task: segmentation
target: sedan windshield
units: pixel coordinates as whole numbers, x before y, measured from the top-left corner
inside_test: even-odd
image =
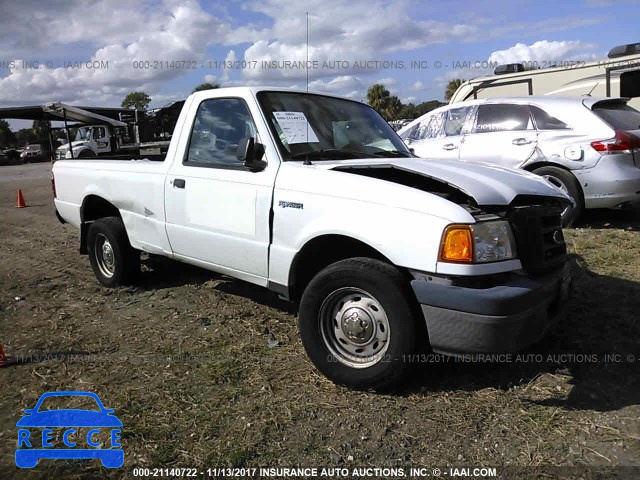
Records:
[[[269,123],[284,160],[302,160],[306,159],[319,160],[328,159],[335,160],[374,157],[411,157],[411,153],[386,121],[372,108],[360,102],[314,94],[286,92],[265,92],[258,93],[258,99]]]

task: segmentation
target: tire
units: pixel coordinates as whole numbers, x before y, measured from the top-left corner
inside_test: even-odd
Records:
[[[390,390],[403,382],[410,371],[410,355],[415,354],[426,339],[426,333],[413,309],[408,283],[396,268],[383,262],[368,258],[352,258],[334,263],[317,274],[305,289],[300,302],[298,325],[303,345],[311,361],[320,372],[337,384],[361,390]]]
[[[582,190],[578,181],[572,173],[566,170],[556,167],[546,166],[533,170],[533,173],[542,176],[554,185],[560,188],[573,198],[576,204],[574,207],[568,207],[562,214],[562,226],[569,227],[580,218],[584,211],[584,198]]]
[[[115,287],[130,284],[137,278],[140,271],[140,253],[131,247],[122,219],[118,217],[106,217],[96,220],[91,224],[87,233],[87,244],[91,266],[96,277],[101,284],[108,287]]]
[[[92,150],[88,149],[80,152],[77,158],[81,159],[96,158],[96,154]]]

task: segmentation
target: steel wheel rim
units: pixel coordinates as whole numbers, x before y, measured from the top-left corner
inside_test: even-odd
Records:
[[[115,254],[112,245],[104,234],[99,234],[96,236],[95,249],[95,253],[98,269],[100,270],[101,274],[110,279],[115,273],[116,268],[115,263]]]
[[[353,287],[344,287],[336,290],[327,296],[321,306],[319,313],[320,328],[324,344],[335,359],[352,368],[367,368],[376,364],[382,359],[388,349],[391,332],[387,315],[380,302],[367,292],[361,289]]]
[[[567,187],[563,181],[556,177],[551,175],[542,175],[542,177],[555,186],[561,190],[572,198]],[[568,206],[562,211],[561,216],[563,219],[568,216],[572,208],[571,206]]]

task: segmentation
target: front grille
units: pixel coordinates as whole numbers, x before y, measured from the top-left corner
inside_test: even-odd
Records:
[[[553,207],[546,205],[538,206],[521,206],[512,208],[508,214],[515,238],[519,257],[524,269],[530,273],[541,273],[556,268],[565,262],[567,251],[561,224],[561,207]]]

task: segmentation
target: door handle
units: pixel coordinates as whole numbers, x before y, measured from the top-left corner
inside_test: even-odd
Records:
[[[443,146],[442,149],[449,151],[457,149],[459,147],[456,145],[451,143]]]
[[[174,188],[177,188],[184,189],[186,183],[184,179],[177,179],[177,178],[173,180],[173,184]]]
[[[513,146],[514,145],[524,145],[531,144],[532,142],[532,141],[525,138],[517,138],[512,141]]]

